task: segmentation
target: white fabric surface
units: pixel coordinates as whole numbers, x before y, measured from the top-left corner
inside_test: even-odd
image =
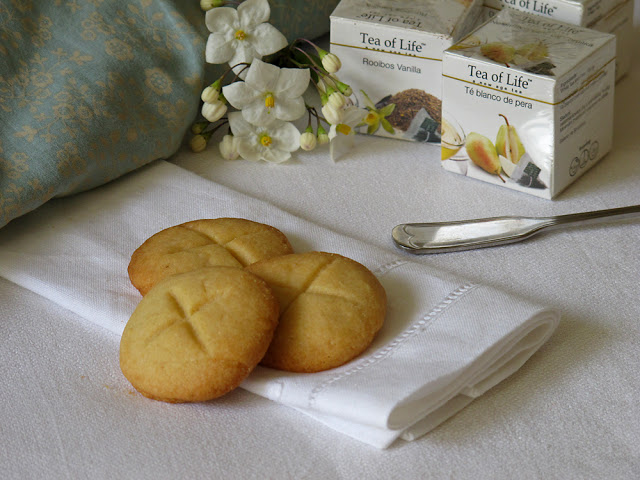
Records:
[[[557,231],[511,246],[452,254],[406,258],[558,309],[563,317],[554,335],[523,367],[435,429],[415,442],[399,442],[381,451],[322,426],[308,416],[238,388],[215,404],[167,405],[138,397],[118,372],[118,336],[32,292],[0,277],[0,425],[2,478],[38,478],[117,478],[348,479],[431,478],[480,479],[635,479],[640,477],[640,386],[637,379],[640,362],[640,309],[637,284],[640,277],[640,224],[636,221]],[[221,160],[213,149],[197,156],[185,150],[172,160],[219,183],[268,202],[316,224],[391,251],[390,228],[404,221],[437,221],[510,214],[553,215],[640,203],[639,62],[635,58],[631,73],[616,85],[614,151],[553,202],[493,187],[441,171],[437,153],[419,145],[358,137],[356,150],[333,166],[324,151],[300,155],[293,163],[276,167]],[[640,32],[636,26],[636,45],[640,52]],[[636,25],[640,16],[640,7],[636,1]]]
[[[389,305],[386,323],[366,355],[339,368],[316,374],[296,374],[260,367],[242,384],[246,389],[309,414],[333,428],[382,449],[404,433],[409,440],[420,437],[518,369],[549,337],[559,322],[558,314],[497,290],[470,283],[321,228],[207,180],[172,164],[160,161],[121,180],[80,196],[56,200],[0,232],[0,261],[4,277],[119,335],[140,298],[128,279],[127,270],[130,254],[150,235],[169,226],[200,218],[236,217],[247,218],[275,226],[291,238],[295,251],[318,250],[339,253],[365,264],[378,276],[387,293]]]

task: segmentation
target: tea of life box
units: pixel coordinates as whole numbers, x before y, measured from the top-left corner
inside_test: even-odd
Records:
[[[497,9],[508,7],[560,21],[574,25],[585,26],[591,25],[605,16],[616,7],[621,4],[625,3],[626,0],[484,0],[484,5]]]
[[[583,26],[602,32],[614,34],[616,38],[616,80],[620,80],[630,69],[631,61],[635,46],[633,19],[634,15],[634,0],[493,0],[484,0],[484,5],[479,20],[482,23],[496,15],[504,7],[513,8],[571,24]]]
[[[419,142],[439,142],[441,126],[442,55],[445,50],[467,34],[475,25],[482,6],[482,0],[423,0],[419,2],[412,0],[342,0],[332,13],[330,33],[331,52],[340,57],[342,66],[338,74],[340,80],[350,85],[354,93],[354,103],[370,111],[369,124],[360,129],[364,133]]]
[[[615,36],[507,8],[444,53],[443,64],[442,165],[446,170],[541,197],[551,199],[582,175],[610,150],[612,145],[613,121]]]

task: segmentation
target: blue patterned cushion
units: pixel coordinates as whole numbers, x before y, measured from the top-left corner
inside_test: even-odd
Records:
[[[199,111],[199,96],[205,81],[215,77],[217,69],[205,69],[204,48],[208,32],[197,0],[73,0],[61,2],[30,0],[9,0],[0,4],[0,227],[57,196],[73,194],[100,185],[156,159],[169,157],[178,149],[186,132]],[[272,1],[272,22],[290,39],[300,36],[311,38],[328,32],[328,18],[337,1],[282,1]]]

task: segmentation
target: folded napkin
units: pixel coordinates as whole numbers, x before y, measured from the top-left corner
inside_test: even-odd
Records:
[[[387,251],[338,234],[205,179],[169,163],[158,161],[110,184],[73,197],[54,200],[0,230],[0,275],[120,335],[141,297],[128,281],[127,268],[131,253],[149,236],[167,227],[199,218],[241,217],[275,226],[286,234],[297,252],[319,250],[341,254],[364,264],[379,278],[388,295],[388,312],[385,324],[367,352],[342,367],[314,374],[296,374],[258,367],[241,386],[245,389],[304,412],[332,428],[382,449],[400,437],[410,440],[423,435],[515,371],[550,337],[559,320],[558,314],[514,296],[408,260],[408,255]]]

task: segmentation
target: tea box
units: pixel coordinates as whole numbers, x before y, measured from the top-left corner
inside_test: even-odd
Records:
[[[484,5],[478,22],[482,23],[496,15],[504,6],[525,11],[575,25],[584,26],[602,32],[614,34],[616,38],[616,80],[620,80],[629,70],[634,49],[633,20],[634,0],[489,0],[484,0]]]
[[[493,18],[444,52],[443,61],[442,165],[446,170],[548,199],[553,198],[601,159],[612,147],[616,36],[509,8],[505,8]]]
[[[340,80],[351,86],[356,104],[372,112],[371,121],[365,128],[366,133],[419,142],[439,142],[441,130],[442,82],[442,58],[444,50],[466,35],[476,24],[482,5],[482,0],[424,0],[420,2],[405,0],[342,0],[331,15],[330,42],[331,51],[340,57],[342,65],[339,75]]]

